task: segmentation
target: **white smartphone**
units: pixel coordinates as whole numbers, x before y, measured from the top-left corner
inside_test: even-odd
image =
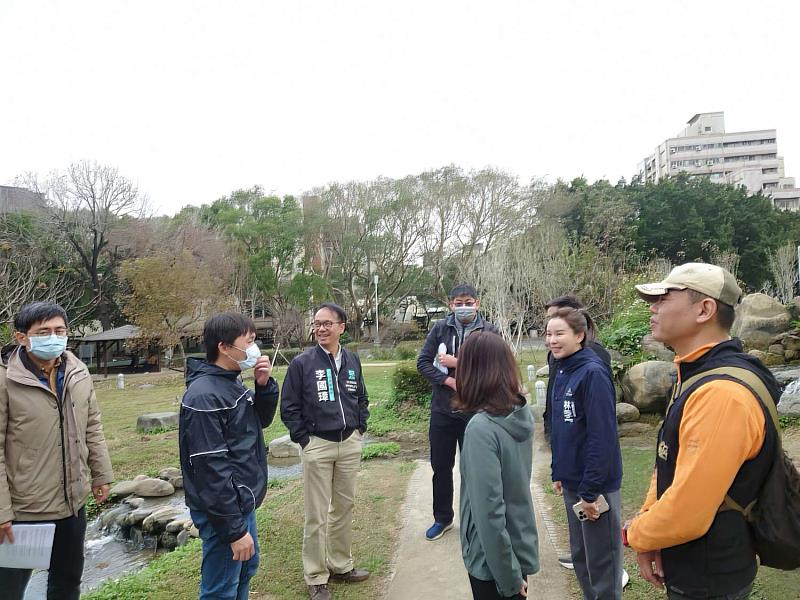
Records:
[[[580,500],[572,506],[573,510],[579,520],[582,521],[588,520],[588,516],[583,510],[581,506],[581,502]],[[599,514],[602,514],[608,511],[610,507],[609,506],[604,496],[602,494],[598,496],[597,501],[599,509]]]

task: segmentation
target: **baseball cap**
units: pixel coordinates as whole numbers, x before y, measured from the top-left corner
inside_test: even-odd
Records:
[[[687,263],[674,268],[664,280],[660,282],[636,285],[635,287],[640,296],[647,301],[653,301],[655,297],[663,295],[672,290],[692,289],[733,307],[740,301],[742,294],[734,276],[724,268],[706,263]]]

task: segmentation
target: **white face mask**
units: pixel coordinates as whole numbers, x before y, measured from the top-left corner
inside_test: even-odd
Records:
[[[242,349],[235,346],[234,347],[245,352],[246,354],[246,358],[237,362],[241,370],[249,369],[254,367],[258,358],[262,357],[261,351],[257,344],[253,343],[245,350]]]

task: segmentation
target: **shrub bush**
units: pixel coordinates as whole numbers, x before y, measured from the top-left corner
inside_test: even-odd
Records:
[[[392,405],[405,404],[410,404],[418,406],[429,406],[431,398],[431,384],[417,372],[416,363],[411,361],[401,363],[396,367],[392,377],[393,386]]]
[[[399,360],[415,360],[422,346],[421,342],[417,341],[407,341],[396,344],[396,355]]]
[[[402,341],[417,340],[424,338],[425,333],[416,321],[408,322],[400,322],[393,320],[381,321],[380,325],[380,337],[382,342],[395,344]]]
[[[601,329],[599,337],[602,344],[607,348],[617,350],[625,356],[640,359],[650,358],[643,355],[641,348],[641,339],[650,332],[650,316],[649,305],[640,299],[636,299],[619,312]]]

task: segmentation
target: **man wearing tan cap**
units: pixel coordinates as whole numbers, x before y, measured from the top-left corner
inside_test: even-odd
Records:
[[[739,600],[749,597],[758,566],[745,517],[736,507],[745,507],[755,500],[768,470],[778,434],[762,402],[778,402],[780,388],[771,373],[754,357],[744,353],[740,341],[729,336],[741,290],[732,274],[720,267],[702,263],[688,263],[675,268],[662,282],[635,286],[639,295],[651,304],[651,326],[653,337],[674,349],[678,376],[658,439],[656,464],[650,488],[639,515],[625,529],[628,544],[637,551],[641,575],[659,589],[666,586],[669,599],[720,598]]]

